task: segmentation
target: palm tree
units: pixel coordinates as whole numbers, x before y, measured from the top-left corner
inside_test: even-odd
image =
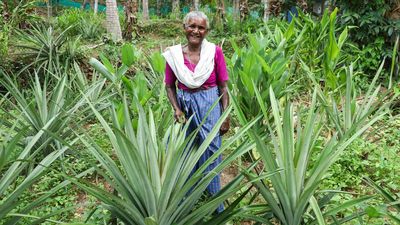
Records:
[[[95,0],[94,3],[94,14],[97,14],[98,8],[98,0]]]
[[[222,20],[224,20],[225,16],[225,0],[219,0],[218,3],[218,9],[220,12],[219,11]]]
[[[237,21],[239,18],[239,12],[240,4],[240,0],[233,0],[233,6],[234,16]]]
[[[177,17],[178,15],[180,10],[179,7],[179,0],[172,0],[172,11]]]
[[[194,6],[194,10],[197,11],[199,10],[199,0],[194,0],[193,2]]]
[[[248,0],[244,0],[240,2],[239,10],[240,12],[240,21],[246,20],[245,19],[248,15],[249,13]]]
[[[117,4],[116,0],[106,0],[106,28],[108,33],[110,33],[114,41],[118,41],[122,39],[122,34],[119,19],[118,13]]]
[[[224,0],[218,0],[217,3],[217,9],[214,20],[214,23],[217,29],[221,31],[223,30],[225,23],[225,4]]]
[[[90,1],[88,0],[84,0],[81,7],[83,9],[85,9],[86,4],[90,4]]]
[[[157,16],[160,16],[161,14],[162,1],[161,0],[157,0],[156,3],[156,10]]]
[[[143,18],[144,20],[148,20],[149,18],[149,11],[148,4],[148,0],[143,0],[142,2],[143,6],[142,4],[143,10]]]
[[[47,18],[49,22],[50,20],[50,19],[52,16],[52,2],[51,0],[47,0],[46,2],[47,6]]]
[[[264,21],[268,21],[269,19],[269,14],[270,16],[269,9],[269,0],[262,0],[262,3],[264,7],[263,19]]]
[[[138,0],[127,0],[125,3],[125,20],[126,20],[124,29],[123,36],[125,40],[132,40],[133,36],[133,32],[135,32],[135,36],[137,37],[139,36],[138,29],[137,17],[138,9]]]

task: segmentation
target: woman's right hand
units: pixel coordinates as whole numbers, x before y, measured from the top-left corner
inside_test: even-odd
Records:
[[[177,109],[174,110],[174,115],[175,121],[181,123],[185,123],[186,121],[185,114],[181,111],[183,110]]]

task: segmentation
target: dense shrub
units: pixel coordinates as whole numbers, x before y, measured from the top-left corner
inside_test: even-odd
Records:
[[[104,14],[93,14],[93,12],[85,11],[78,9],[65,9],[57,18],[56,22],[58,27],[64,30],[68,29],[68,35],[71,36],[81,35],[82,38],[92,40],[101,38],[101,35],[105,33],[105,30],[103,26],[104,18]]]
[[[352,41],[358,44],[359,48],[363,51],[361,54],[360,67],[367,73],[374,71],[377,67],[379,63],[385,56],[390,57],[393,47],[395,38],[400,34],[400,14],[394,10],[400,6],[400,2],[395,0],[379,0],[375,1],[357,0],[353,1],[339,0],[336,5],[341,9],[341,18],[340,23],[344,26],[355,26],[354,28],[349,30],[349,36]]]

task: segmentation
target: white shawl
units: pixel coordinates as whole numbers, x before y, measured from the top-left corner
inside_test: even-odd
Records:
[[[205,39],[202,41],[201,48],[200,59],[198,63],[195,68],[194,72],[190,71],[184,64],[184,59],[182,51],[182,48],[180,44],[174,46],[168,47],[164,53],[162,54],[164,57],[179,81],[187,87],[191,89],[199,88],[209,78],[211,74],[214,69],[214,60],[216,48],[215,44],[211,43]]]

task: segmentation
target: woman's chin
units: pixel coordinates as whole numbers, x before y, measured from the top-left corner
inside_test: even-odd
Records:
[[[188,41],[189,44],[192,45],[198,45],[202,43],[202,40],[195,38],[196,39],[189,38]]]

